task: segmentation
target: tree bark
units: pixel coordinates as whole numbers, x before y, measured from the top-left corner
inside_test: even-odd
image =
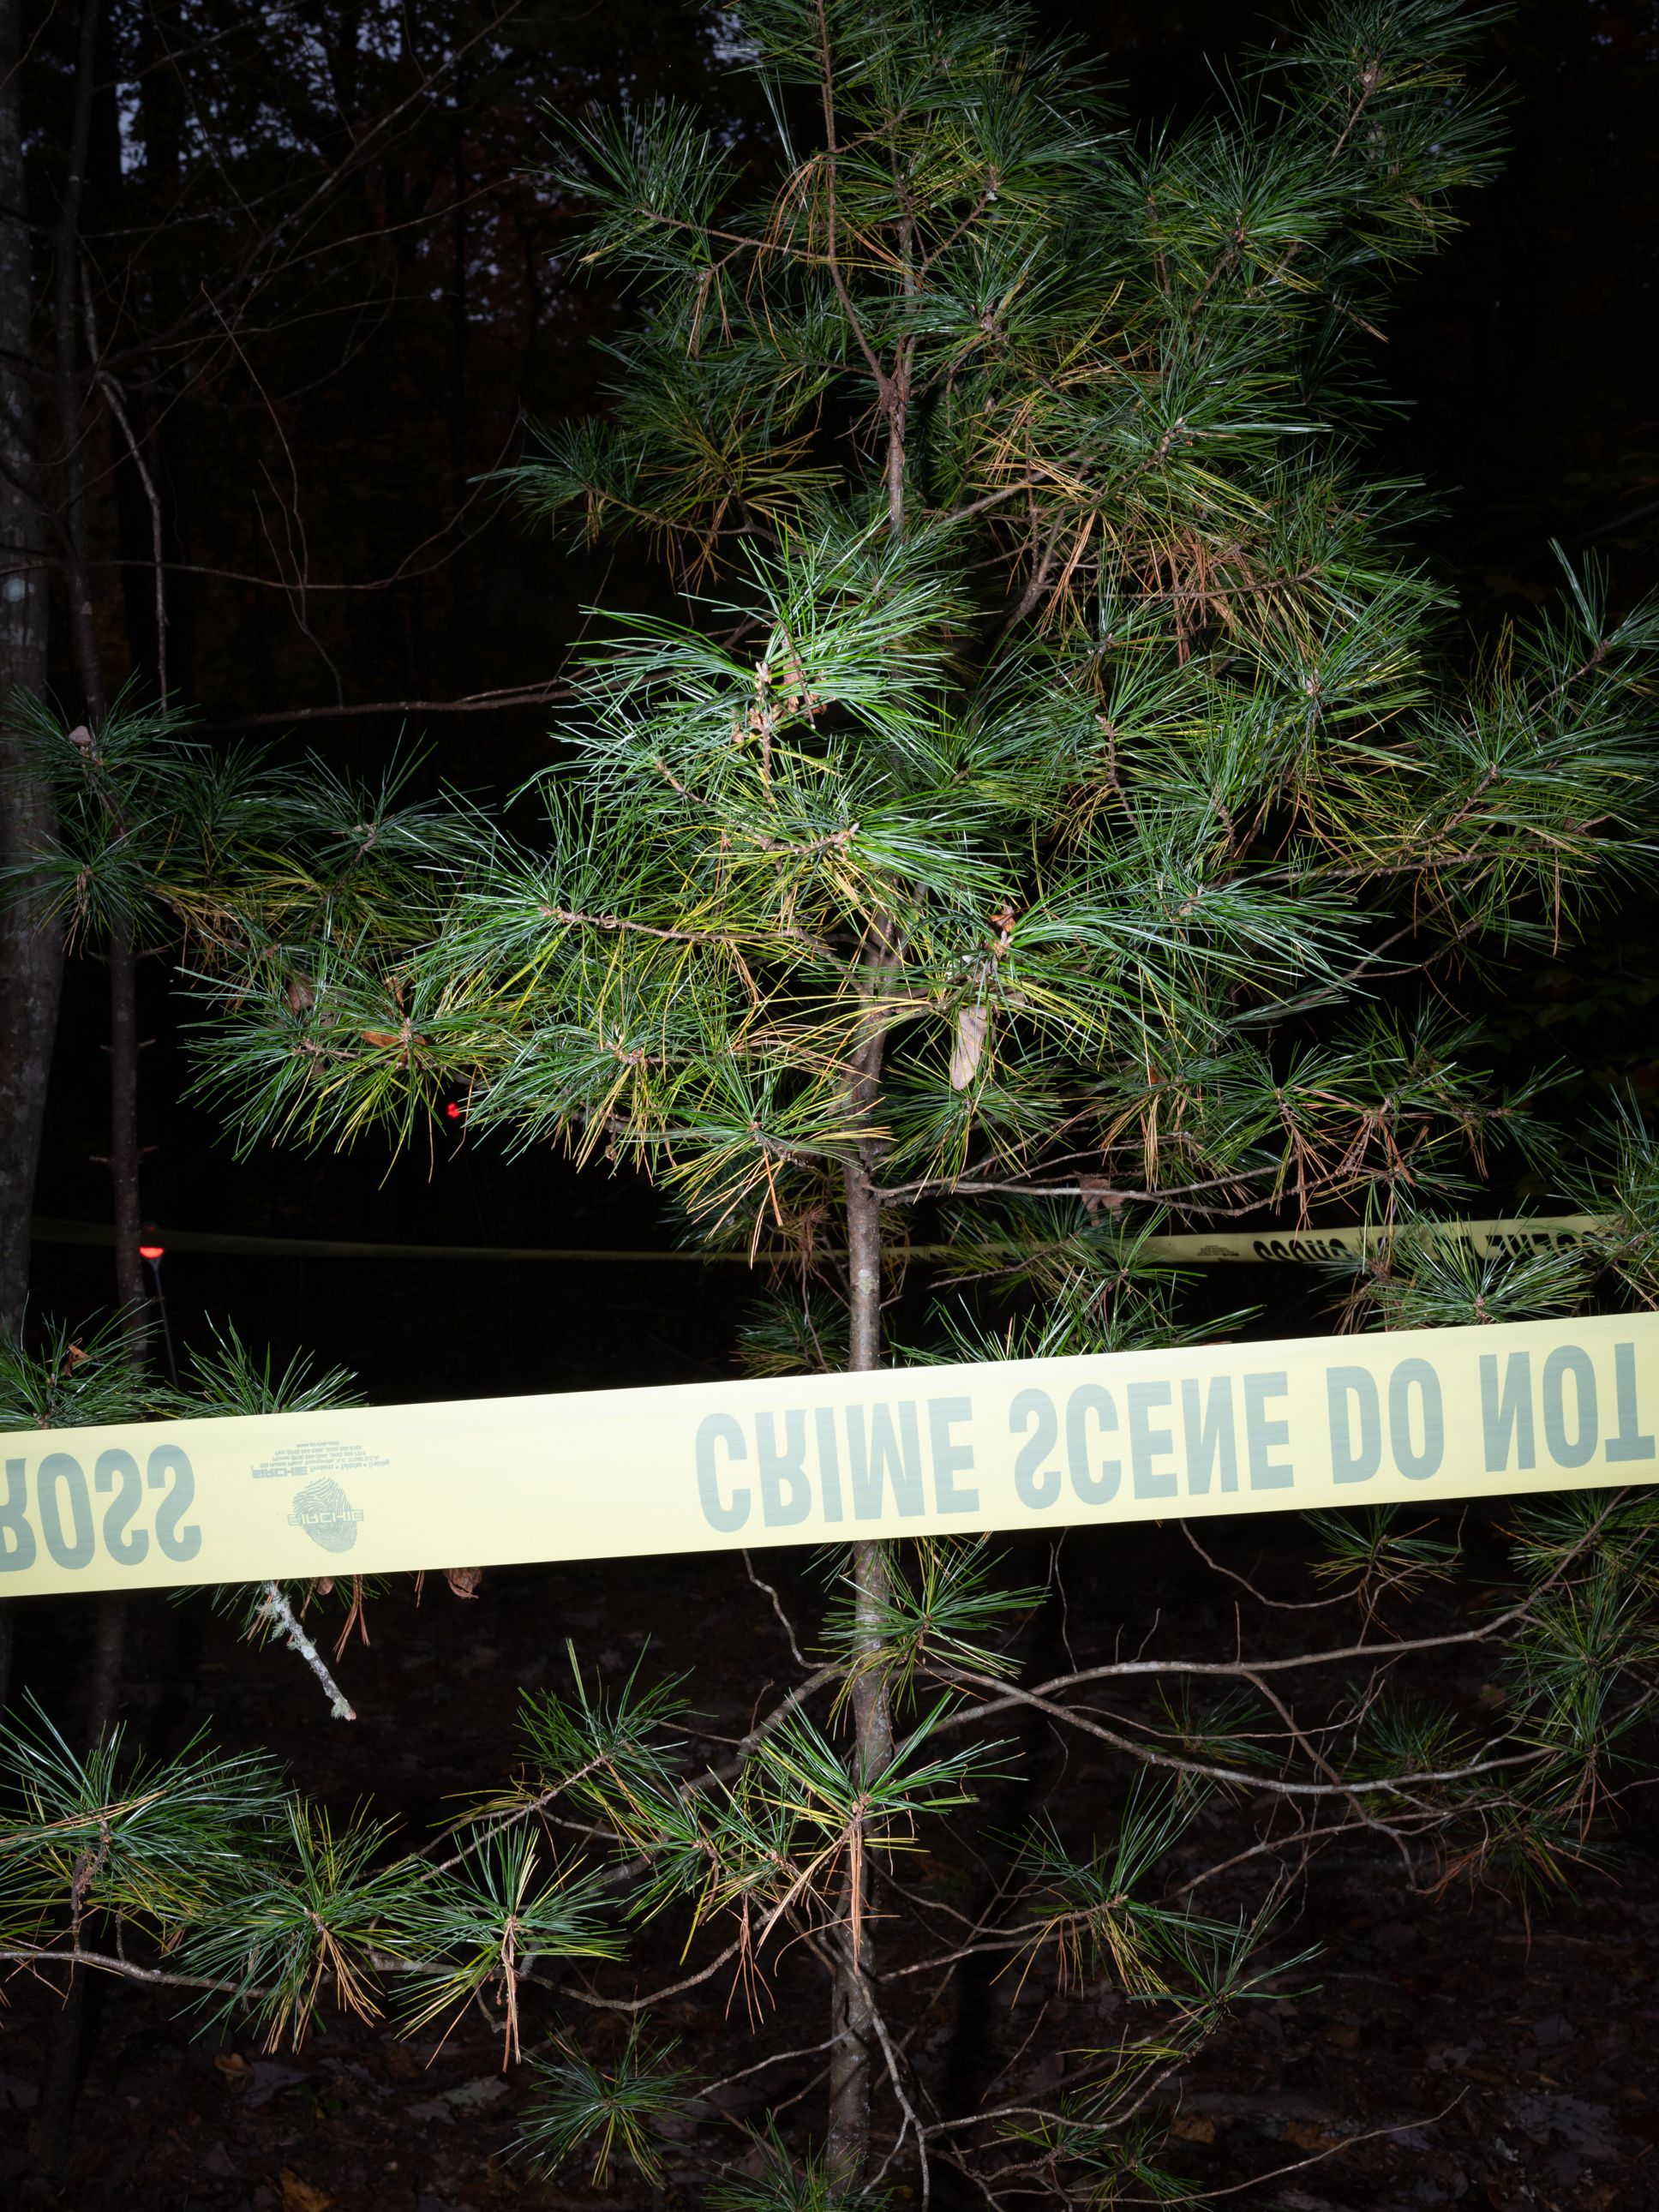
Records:
[[[850,1850],[832,2000],[832,2030],[827,2151],[831,2170],[842,2187],[855,2186],[868,2169],[872,2094],[882,2054],[873,2018],[874,1870],[866,1850]],[[855,1674],[852,1693],[855,1774],[860,1781],[889,1765],[894,1748],[890,1705],[883,1675],[868,1662],[878,1655],[879,1627],[889,1588],[888,1546],[879,1541],[861,1541],[852,1545],[850,1574],[854,1594]],[[881,1350],[882,1230],[874,1173],[879,1147],[866,1140],[844,1175],[848,1246],[849,1371],[866,1372],[879,1368]],[[853,1066],[852,1097],[857,1118],[867,1121],[878,1106],[884,1037],[875,1010]],[[878,976],[892,964],[887,931],[878,926],[866,953],[867,997],[874,1000]]]
[[[81,284],[81,222],[87,178],[103,0],[82,0],[76,87],[68,173],[58,228],[54,311],[55,383],[63,474],[61,526],[73,661],[89,728],[84,741],[87,775],[121,829],[118,801],[101,784],[99,750],[107,712],[107,699],[96,626],[87,536],[83,406],[88,392],[82,373],[78,304]],[[109,985],[110,1131],[108,1162],[112,1184],[117,1293],[133,1322],[134,1358],[141,1356],[138,1322],[145,1300],[138,1247],[141,1215],[137,1127],[137,952],[130,925],[123,919],[114,925],[106,950]]]
[[[827,2150],[831,2170],[842,2187],[856,2185],[869,2165],[872,2093],[881,2055],[874,2023],[872,1997],[874,1880],[870,1854],[862,1849],[850,1853],[831,2006],[832,2033],[838,2039],[831,2050]],[[850,1370],[868,1372],[880,1364],[880,1208],[866,1164],[848,1167],[846,1182],[850,1290]],[[890,1700],[879,1672],[865,1670],[856,1676],[852,1693],[855,1771],[860,1780],[890,1763],[893,1744]],[[857,1633],[854,1665],[871,1656],[889,1583],[885,1544],[866,1540],[852,1545],[850,1569]]]
[[[88,775],[96,775],[95,751],[108,709],[97,635],[86,532],[83,385],[76,310],[81,282],[81,231],[103,0],[82,0],[69,163],[58,229],[54,306],[55,383],[62,468],[60,527],[73,660],[89,727]],[[110,991],[111,1128],[109,1162],[114,1189],[117,1290],[129,1316],[128,1357],[136,1364],[143,1359],[143,1291],[137,1189],[136,954],[130,929],[118,924],[107,948]],[[35,2185],[49,2188],[59,2180],[69,2160],[83,2067],[87,2001],[84,1975],[75,1972],[49,2050],[33,2146]],[[96,1746],[116,1722],[126,1626],[125,1595],[108,1591],[96,1601],[87,1686],[87,1741]]]
[[[32,256],[25,220],[20,70],[22,0],[0,0],[0,866],[22,864],[51,837],[53,823],[50,790],[9,729],[13,695],[43,690],[46,681],[49,593],[34,425]],[[29,1232],[62,973],[62,933],[31,915],[27,899],[9,890],[0,902],[0,1334],[21,1323],[27,1283]]]
[[[34,418],[32,252],[26,221],[21,77],[22,0],[0,0],[0,868],[23,865],[51,836],[54,823],[50,789],[12,731],[12,708],[16,694],[42,692],[46,684],[49,595]],[[28,1283],[30,1231],[63,971],[62,931],[32,914],[25,890],[10,883],[0,897],[0,1336],[21,1328]],[[10,1601],[0,1600],[0,1711],[9,1688],[15,1620]]]
[[[79,318],[82,216],[88,176],[103,0],[82,0],[69,166],[58,229],[54,306],[55,383],[63,470],[61,530],[73,660],[89,727],[88,775],[97,775],[96,752],[107,713],[107,698],[97,632],[87,535],[83,405]],[[118,921],[106,947],[110,1001],[110,1167],[113,1196],[116,1292],[127,1317],[127,1355],[135,1365],[143,1362],[144,1291],[138,1247],[141,1216],[138,1175],[136,951],[129,925]],[[126,1607],[121,1594],[110,1591],[98,1600],[88,1704],[88,1735],[94,1742],[114,1723]]]
[[[87,179],[100,0],[83,0],[68,168],[57,232],[54,304],[55,384],[62,471],[60,522],[73,659],[88,720],[95,734],[106,717],[106,702],[97,637],[86,533],[86,475],[80,351],[76,310],[80,293],[81,219]]]
[[[882,2053],[876,2025],[873,1989],[874,1869],[860,1837],[850,1842],[843,1921],[833,1990],[828,2154],[832,2173],[843,2188],[861,2184],[870,2164],[872,2093]],[[826,249],[830,277],[854,337],[872,373],[887,442],[885,472],[890,530],[896,538],[904,527],[908,353],[904,340],[896,346],[892,369],[884,371],[855,313],[840,264],[836,191],[838,154],[835,62],[826,0],[817,0],[823,117],[827,161]],[[854,1595],[854,1770],[860,1783],[890,1763],[893,1747],[890,1701],[878,1664],[880,1625],[890,1586],[887,1545],[868,1540],[852,1546],[850,1572]],[[850,1371],[872,1371],[879,1367],[881,1344],[882,1234],[875,1176],[880,1144],[866,1137],[846,1172]],[[857,1121],[869,1127],[879,1109],[884,1037],[880,1002],[882,981],[896,963],[891,928],[885,918],[872,922],[863,952],[866,1023],[851,1071],[850,1097]]]

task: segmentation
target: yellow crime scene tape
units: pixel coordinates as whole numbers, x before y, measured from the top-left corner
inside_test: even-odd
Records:
[[[1054,1358],[0,1435],[0,1594],[37,1594],[651,1554],[921,1534],[1039,1531],[1152,1519],[1510,1495],[1654,1480],[1659,1416],[1659,1315],[1648,1313],[1350,1337],[1322,1337]]]
[[[749,1249],[583,1248],[407,1243],[256,1235],[240,1232],[168,1230],[164,1239],[167,1250],[215,1255],[283,1258],[388,1259],[410,1261],[465,1261],[624,1264],[753,1262]],[[1135,1249],[1145,1258],[1176,1263],[1322,1261],[1358,1257],[1387,1243],[1397,1231],[1374,1224],[1289,1231],[1205,1231],[1151,1235],[1137,1241]],[[1480,1258],[1574,1247],[1613,1224],[1607,1217],[1577,1215],[1411,1224],[1413,1237],[1468,1243]],[[115,1239],[111,1225],[36,1217],[31,1227],[33,1242],[109,1247]],[[957,1247],[911,1247],[910,1258],[954,1258]],[[795,1255],[761,1252],[762,1260]]]

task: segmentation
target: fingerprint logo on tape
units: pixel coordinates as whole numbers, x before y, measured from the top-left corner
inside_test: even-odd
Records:
[[[364,1518],[362,1509],[355,1509],[342,1487],[331,1479],[323,1478],[309,1483],[295,1496],[293,1509],[288,1517],[289,1525],[300,1527],[319,1547],[335,1554],[349,1550],[356,1542],[358,1525]]]

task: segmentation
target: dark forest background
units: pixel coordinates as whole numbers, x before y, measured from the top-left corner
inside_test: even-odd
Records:
[[[563,258],[568,214],[536,174],[552,110],[672,94],[718,102],[738,141],[762,121],[720,61],[720,17],[659,0],[110,0],[100,9],[82,236],[88,293],[81,434],[97,641],[108,685],[155,693],[162,653],[170,695],[227,743],[244,734],[368,772],[416,755],[416,782],[501,796],[547,757],[562,667],[595,605],[641,605],[662,591],[647,553],[568,556],[491,482],[543,425],[592,407],[605,380],[605,339],[629,309]],[[1438,503],[1429,551],[1477,629],[1490,630],[1550,587],[1553,540],[1607,562],[1618,604],[1652,586],[1659,561],[1659,9],[1648,0],[1524,0],[1490,27],[1490,70],[1510,87],[1509,157],[1499,183],[1467,203],[1467,228],[1403,290],[1375,359],[1395,410],[1378,435],[1386,466],[1424,478]],[[746,1291],[741,1272],[673,1263],[417,1262],[204,1255],[174,1249],[165,1269],[176,1332],[230,1314],[252,1339],[318,1346],[382,1400],[687,1378],[720,1370]],[[186,1103],[188,1005],[160,958],[142,969],[143,1211],[167,1229],[471,1244],[666,1249],[674,1233],[648,1191],[540,1157],[512,1160],[434,1126],[430,1162],[261,1155],[240,1162],[209,1114]],[[1545,1024],[1585,1086],[1658,1081],[1659,933],[1651,912],[1625,909],[1569,958],[1522,966],[1500,1012],[1516,1036]],[[1273,37],[1284,9],[1223,0],[1106,0],[1036,10],[1103,63],[1139,128],[1211,100],[1231,57]],[[24,9],[21,86],[36,302],[35,375],[46,505],[64,499],[65,453],[52,410],[52,301],[80,11],[58,0]],[[36,1209],[48,1223],[109,1221],[104,978],[95,961],[72,961],[67,980]],[[33,1306],[76,1317],[109,1300],[109,1253],[48,1238],[34,1248]],[[49,679],[70,712],[81,712],[59,564],[53,568]],[[1291,1270],[1268,1299],[1277,1328],[1322,1327],[1317,1291]]]

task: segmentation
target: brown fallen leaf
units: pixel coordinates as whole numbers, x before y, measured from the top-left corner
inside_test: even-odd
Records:
[[[252,2077],[252,2070],[246,2058],[235,2052],[222,2051],[215,2055],[213,2063],[225,2082],[226,2088],[233,2092],[246,2090]]]
[[[1213,2120],[1200,2115],[1178,2115],[1170,2122],[1170,2133],[1177,2139],[1187,2142],[1206,2144],[1213,2142],[1217,2136],[1217,2128]]]
[[[1333,2149],[1340,2146],[1344,2140],[1342,2136],[1314,2122],[1293,2120],[1287,2123],[1285,2129],[1285,2140],[1297,2148],[1310,2152]]]
[[[334,2200],[328,2193],[305,2181],[290,2169],[283,2168],[278,2178],[278,2189],[283,2212],[329,2212]]]
[[[446,1579],[451,1592],[459,1599],[474,1599],[483,1579],[483,1571],[480,1566],[444,1569]]]
[[[1343,2021],[1334,2021],[1328,2024],[1325,2033],[1327,2040],[1340,2048],[1351,2049],[1356,2046],[1359,2039],[1360,2033],[1358,2027],[1353,2023]]]
[[[1577,2212],[1607,2212],[1607,2208],[1613,2204],[1619,2195],[1619,2189],[1612,2183],[1599,2182],[1588,2185],[1581,2190],[1574,2201]]]

